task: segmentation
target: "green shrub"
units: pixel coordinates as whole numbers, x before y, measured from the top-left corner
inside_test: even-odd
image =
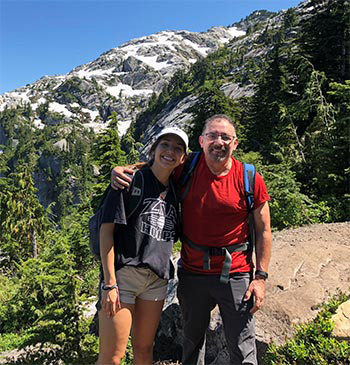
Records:
[[[278,346],[271,344],[268,347],[264,360],[266,365],[344,365],[350,363],[350,343],[346,341],[339,341],[332,336],[333,324],[330,317],[335,313],[338,306],[343,302],[350,299],[350,295],[346,295],[342,293],[338,293],[328,303],[324,305],[319,313],[314,320],[306,324],[298,326],[296,334],[293,338],[288,340],[284,345]]]
[[[21,347],[29,338],[31,334],[19,332],[21,333],[4,333],[0,334],[0,352],[6,351],[10,351],[17,348]]]
[[[97,355],[97,339],[88,334],[90,321],[83,318],[83,303],[87,301],[87,294],[82,294],[83,281],[75,269],[74,255],[70,253],[69,242],[58,234],[52,234],[52,241],[44,249],[40,259],[29,259],[18,265],[16,275],[12,278],[1,281],[0,302],[0,327],[4,333],[8,334],[4,341],[4,347],[12,348],[19,346],[26,349],[19,363],[42,364],[56,364],[59,360],[71,364],[94,363]],[[27,335],[23,342],[19,343],[15,335],[24,331]],[[11,288],[11,283],[15,283],[13,292],[4,293],[5,288]],[[35,346],[33,349],[26,346]]]
[[[295,227],[306,224],[325,222],[330,222],[330,212],[331,208],[324,202],[317,203],[306,195],[301,192],[300,187],[300,183],[297,182],[296,175],[292,170],[288,163],[283,162],[278,164],[270,165],[264,165],[260,154],[256,152],[243,153],[241,152],[236,154],[239,160],[248,163],[254,164],[259,172],[262,174],[268,190],[271,199],[269,203],[271,215],[271,226],[278,230],[290,227]]]

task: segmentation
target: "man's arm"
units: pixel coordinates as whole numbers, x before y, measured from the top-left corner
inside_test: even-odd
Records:
[[[133,165],[125,166],[118,166],[114,167],[111,173],[111,184],[112,188],[116,190],[121,189],[128,188],[132,180],[134,172],[138,169],[139,169],[145,165],[146,164],[141,162]]]
[[[268,268],[271,255],[272,241],[272,237],[270,225],[270,212],[268,202],[266,202],[253,211],[256,235],[256,244],[255,248],[256,252],[256,269],[268,272]],[[260,277],[255,277],[251,283],[246,293],[244,300],[249,300],[252,294],[254,295],[254,305],[251,311],[251,315],[261,308],[265,292],[265,280]]]
[[[270,223],[270,212],[268,202],[266,202],[253,211],[254,217],[256,236],[256,269],[268,272],[268,268],[271,256],[272,241],[272,237]]]
[[[114,167],[111,173],[111,184],[112,188],[116,190],[121,189],[127,188],[129,187],[133,177],[134,172],[137,170],[142,168],[146,163],[142,162],[140,162],[132,165],[126,166],[118,166]],[[175,177],[177,172],[178,173],[182,171],[182,166],[185,164],[183,163],[175,169]]]

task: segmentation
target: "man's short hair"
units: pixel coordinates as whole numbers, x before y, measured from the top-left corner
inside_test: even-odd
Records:
[[[230,123],[234,128],[237,133],[237,129],[234,123],[231,118],[224,114],[216,114],[212,116],[205,120],[202,132],[202,136],[203,135],[209,124],[213,121],[217,119],[223,119]]]

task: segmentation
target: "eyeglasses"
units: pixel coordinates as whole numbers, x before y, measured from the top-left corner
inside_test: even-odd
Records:
[[[224,134],[213,132],[212,132],[205,133],[205,136],[208,137],[209,140],[214,141],[221,137],[221,139],[224,143],[228,144],[232,142],[232,140],[236,138],[236,136],[231,136],[224,133]]]

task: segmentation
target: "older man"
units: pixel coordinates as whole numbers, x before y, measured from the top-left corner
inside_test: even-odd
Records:
[[[264,181],[260,175],[256,174],[254,194],[254,220],[256,239],[255,250],[256,260],[256,269],[254,274],[251,247],[247,243],[249,235],[249,220],[244,191],[242,163],[234,159],[232,155],[238,144],[235,127],[231,119],[224,115],[215,115],[207,120],[199,140],[203,152],[195,169],[190,187],[182,203],[183,227],[181,257],[178,273],[179,280],[178,289],[178,296],[184,319],[183,364],[205,364],[205,333],[209,323],[211,310],[218,304],[221,313],[231,364],[257,364],[255,340],[255,326],[253,314],[261,307],[264,298],[265,284],[271,252],[271,241],[270,218],[268,202],[269,198]],[[224,281],[222,274],[226,263],[227,255],[231,256],[228,277]],[[114,174],[114,183],[120,186],[123,169]]]

